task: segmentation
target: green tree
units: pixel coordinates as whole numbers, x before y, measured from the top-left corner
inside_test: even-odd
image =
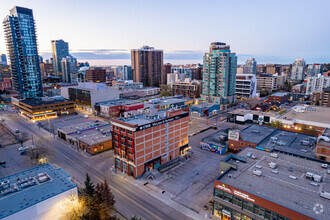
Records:
[[[106,180],[106,178],[103,183],[98,183],[96,186],[95,195],[95,199],[96,203],[99,207],[98,206],[99,215],[101,219],[109,219],[111,215],[111,214],[114,210],[115,200],[110,188]]]
[[[162,97],[166,96],[167,97],[172,95],[173,94],[169,91],[161,91],[160,94],[161,98]]]
[[[87,197],[91,198],[93,197],[95,192],[95,188],[94,184],[91,180],[87,172],[86,175],[86,179],[84,183],[85,185],[83,189],[83,192]]]

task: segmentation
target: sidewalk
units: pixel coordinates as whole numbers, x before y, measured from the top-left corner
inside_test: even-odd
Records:
[[[188,208],[173,200],[172,198],[176,197],[168,192],[162,193],[162,190],[158,187],[149,183],[148,182],[147,186],[143,185],[148,181],[142,180],[136,180],[131,177],[127,176],[127,175],[120,172],[116,173],[118,174],[112,173],[110,174],[112,175],[116,175],[123,179],[129,183],[144,191],[150,195],[158,199],[163,202],[167,205],[176,210],[193,219],[201,219],[199,220],[206,219],[203,216],[196,212]]]

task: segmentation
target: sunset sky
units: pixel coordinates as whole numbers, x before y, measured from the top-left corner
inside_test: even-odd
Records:
[[[320,62],[330,62],[330,0],[278,0],[274,1],[256,0],[199,0],[125,0],[121,1],[97,0],[0,0],[0,18],[4,18],[15,5],[33,9],[36,22],[40,54],[46,58],[51,57],[51,40],[62,39],[69,42],[70,52],[81,61],[88,61],[95,65],[120,64],[130,64],[130,49],[139,48],[144,45],[152,46],[158,49],[163,49],[165,62],[180,64],[202,62],[203,54],[208,51],[209,43],[217,40],[231,45],[232,51],[237,53],[240,64],[250,57],[255,57],[258,63],[291,63],[297,58],[305,58],[307,63]],[[0,53],[6,53],[3,30],[1,27],[0,42]]]

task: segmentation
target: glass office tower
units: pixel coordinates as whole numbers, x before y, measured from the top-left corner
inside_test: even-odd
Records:
[[[35,26],[32,10],[16,6],[10,11],[10,15],[5,18],[3,22],[8,53],[11,64],[13,83],[13,87],[18,93],[18,97],[22,99],[27,98],[34,98],[41,97],[43,94],[39,60]]]
[[[70,55],[69,52],[69,47],[68,42],[66,42],[61,39],[59,40],[53,40],[51,41],[52,51],[53,60],[54,68],[54,72],[58,75],[60,74],[58,73],[63,73],[62,65],[61,62],[63,58],[65,58]]]

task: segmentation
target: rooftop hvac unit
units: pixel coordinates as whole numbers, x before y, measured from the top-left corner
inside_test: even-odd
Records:
[[[316,174],[313,175],[313,180],[316,182],[321,182],[322,177],[323,176]]]
[[[328,169],[328,164],[322,164],[321,167],[326,169],[327,167]]]
[[[308,179],[313,179],[313,176],[314,174],[310,172],[307,172],[305,176],[307,180]]]
[[[252,154],[251,152],[248,152],[247,155],[248,158],[251,158]]]
[[[278,170],[271,170],[272,173],[278,174]]]
[[[269,164],[270,168],[275,169],[277,167],[277,163],[275,162],[270,162]]]
[[[318,186],[320,185],[314,182],[310,182],[310,185],[317,186]]]
[[[289,178],[296,180],[298,178],[295,176],[290,175]]]
[[[256,159],[257,157],[254,155],[251,156],[252,159]]]
[[[271,137],[271,141],[274,142],[278,141],[277,140],[277,137]]]
[[[330,169],[327,169],[327,173],[330,174]]]
[[[257,170],[253,170],[253,174],[257,176],[261,176],[262,172],[263,171]]]
[[[259,165],[254,166],[259,169],[263,168]]]
[[[302,140],[301,143],[302,145],[309,146],[310,144],[310,142],[306,140]]]
[[[270,156],[274,158],[278,158],[278,154],[274,153],[271,153]]]
[[[252,133],[260,133],[260,131],[258,130],[252,130]]]
[[[309,152],[305,149],[301,149],[302,152],[306,153]]]
[[[330,193],[323,191],[320,192],[320,197],[327,198],[325,199],[330,199]]]

